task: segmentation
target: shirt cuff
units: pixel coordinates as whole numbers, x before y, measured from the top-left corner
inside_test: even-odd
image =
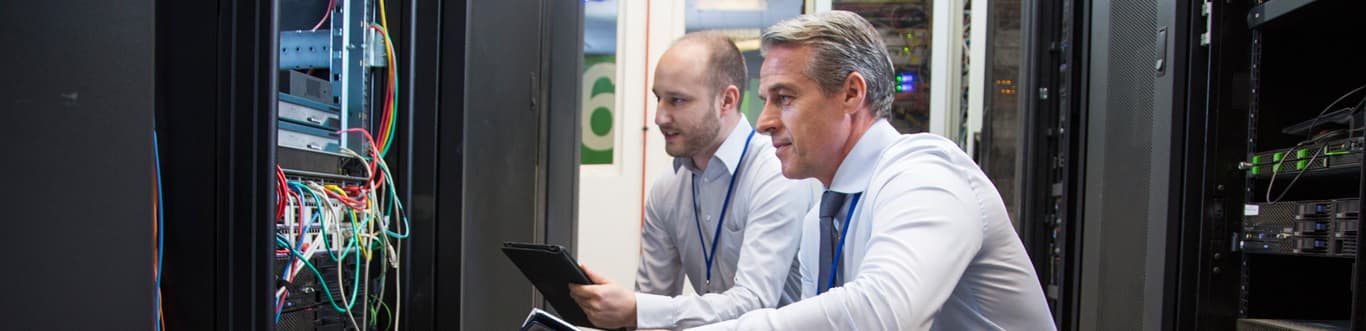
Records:
[[[674,327],[676,320],[676,311],[672,297],[645,293],[636,293],[637,314],[636,329],[666,329]]]
[[[688,329],[686,331],[703,331],[726,330],[736,330],[738,326],[738,320],[729,320],[722,322],[700,326]]]

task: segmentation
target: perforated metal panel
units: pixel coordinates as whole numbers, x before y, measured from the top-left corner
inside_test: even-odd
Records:
[[[1154,69],[1157,47],[1155,32],[1158,28],[1159,0],[1101,0],[1091,2],[1091,72],[1088,97],[1084,205],[1080,317],[1080,329],[1159,329],[1161,320],[1163,239],[1166,226],[1170,173],[1171,109],[1155,102],[1160,79]],[[1175,5],[1168,2],[1162,11],[1171,16]]]
[[[1257,212],[1255,215],[1249,215],[1245,217],[1244,222],[1245,227],[1256,227],[1275,226],[1284,227],[1286,232],[1291,231],[1292,225],[1295,218],[1298,203],[1294,202],[1282,202],[1278,203],[1261,204],[1256,208]]]

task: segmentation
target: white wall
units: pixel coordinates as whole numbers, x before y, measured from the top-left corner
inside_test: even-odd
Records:
[[[939,0],[933,2],[931,25],[931,84],[929,132],[954,139],[957,135],[961,97],[961,84],[962,28],[962,14],[963,0]]]
[[[649,90],[652,82],[655,64],[670,42],[683,34],[683,0],[648,1],[621,1],[618,22],[616,114],[614,129],[617,136],[613,165],[581,165],[577,258],[580,262],[597,272],[629,287],[633,284],[639,257],[643,191],[660,175],[671,170],[671,159],[666,155],[656,127],[653,123],[655,100]]]
[[[990,16],[988,0],[971,0],[971,32],[969,80],[969,100],[967,124],[967,141],[961,143],[969,153],[976,148],[973,138],[974,134],[982,131],[985,96],[988,88],[994,88],[995,84],[987,84],[985,80],[987,65],[991,60],[986,57],[988,22]]]

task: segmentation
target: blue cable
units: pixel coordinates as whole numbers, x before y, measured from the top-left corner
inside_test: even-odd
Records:
[[[303,192],[298,186],[301,184],[292,181],[288,183],[290,187],[286,189],[293,189],[300,194],[299,212],[301,213],[303,208],[302,198]],[[293,265],[292,260],[284,269],[280,279],[287,279]],[[275,317],[275,323],[278,324],[282,314],[283,307],[277,307],[277,313]],[[305,228],[303,233],[307,233],[308,227],[312,221],[311,219],[308,223],[301,225]],[[300,248],[302,243],[296,243],[295,247],[286,247],[292,250],[297,250],[299,246]],[[315,220],[319,217],[316,212],[312,215]],[[277,231],[277,237],[279,234]]]
[[[156,174],[157,210],[158,217],[157,232],[157,251],[156,284],[157,294],[154,298],[154,307],[160,307],[160,295],[163,253],[164,237],[164,221],[165,215],[164,210],[163,193],[161,181],[161,172],[159,158],[159,149],[156,131],[154,129],[153,133],[154,161]],[[159,323],[155,323],[155,330],[160,331],[161,317],[159,313],[156,317]]]

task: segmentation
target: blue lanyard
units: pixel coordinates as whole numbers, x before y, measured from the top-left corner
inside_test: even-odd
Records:
[[[704,293],[709,291],[712,266],[717,250],[716,248],[724,221],[735,185],[736,181],[740,174],[741,166],[748,151],[748,147],[756,130],[752,130],[746,139],[742,153],[738,161],[736,162],[734,174],[730,181],[721,212],[714,234],[710,252],[708,252],[704,239],[699,217],[700,211],[700,207],[697,202],[696,189],[697,185],[696,178],[696,174],[693,175],[692,192],[695,222],[699,236],[699,242],[701,242],[706,266],[706,277],[705,281],[707,289],[703,289]]]
[[[838,275],[838,269],[842,261],[842,251],[845,245],[845,239],[850,231],[850,226],[856,206],[862,193],[855,193],[851,200],[844,225],[842,229],[840,239],[833,258],[832,265],[830,270],[831,276],[827,285],[826,290],[834,287],[836,278],[834,275]],[[825,291],[818,291],[818,294]]]

